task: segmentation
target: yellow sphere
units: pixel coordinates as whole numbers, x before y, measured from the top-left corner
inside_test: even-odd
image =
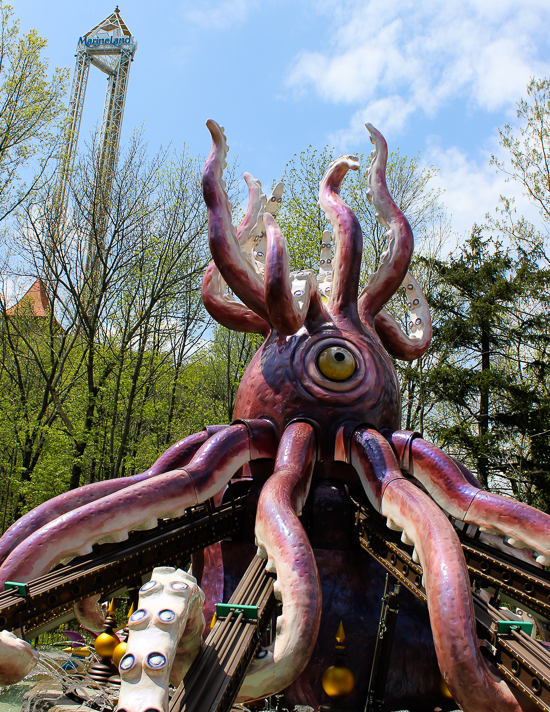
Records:
[[[323,673],[322,684],[323,688],[327,695],[331,697],[344,697],[348,695],[353,691],[355,684],[355,679],[353,673],[347,667],[331,666]]]
[[[357,368],[357,364],[353,355],[348,349],[338,346],[330,346],[321,351],[317,359],[318,368],[325,377],[331,380],[338,381],[343,381],[347,380],[353,376]]]
[[[103,632],[96,639],[94,645],[96,651],[100,657],[110,657],[117,646],[119,645],[120,641],[116,635]]]
[[[127,642],[122,642],[117,645],[112,654],[112,659],[114,663],[118,668],[120,661],[126,652],[127,646]]]

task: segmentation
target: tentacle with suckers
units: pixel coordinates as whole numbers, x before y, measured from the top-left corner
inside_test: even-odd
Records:
[[[92,551],[93,544],[108,541],[124,541],[130,530],[155,527],[158,519],[181,516],[186,508],[203,502],[218,492],[244,463],[259,457],[275,457],[276,437],[273,425],[267,420],[252,421],[253,427],[243,423],[231,426],[215,435],[202,446],[187,466],[152,478],[61,516],[40,529],[19,545],[8,557],[0,569],[0,584],[4,584],[6,580],[28,581],[46,573],[59,563]]]
[[[215,263],[224,279],[232,290],[244,303],[251,310],[267,322],[269,321],[264,299],[263,283],[241,249],[231,217],[231,206],[228,199],[223,178],[223,170],[226,164],[227,146],[223,130],[215,121],[207,120],[207,126],[212,136],[213,145],[204,167],[202,179],[203,196],[208,210],[208,229],[210,249]]]
[[[258,333],[266,335],[270,329],[270,325],[261,317],[237,300],[227,291],[225,282],[214,260],[212,259],[205,273],[202,284],[202,296],[205,307],[210,314],[217,322],[230,329],[250,333]],[[261,183],[253,178],[249,173],[244,173],[244,179],[248,186],[249,198],[246,214],[238,228],[236,234],[240,247],[248,241],[256,225],[265,201],[265,196],[262,195]]]
[[[274,218],[269,214],[264,214],[264,221],[267,237],[267,244],[264,281],[264,291],[265,301],[271,323],[278,332],[285,335],[291,335],[297,332],[305,322],[312,300],[317,301],[317,309],[322,309],[321,299],[317,289],[317,281],[315,276],[312,272],[306,271],[297,274],[296,277],[303,276],[298,285],[293,284],[289,268],[289,257],[285,239]]]
[[[0,539],[0,564],[5,561],[8,555],[25,539],[53,520],[73,510],[86,505],[162,473],[185,466],[209,437],[218,430],[228,428],[224,426],[209,426],[209,432],[205,431],[186,437],[173,445],[161,455],[149,469],[138,475],[93,483],[59,495],[34,508],[15,522]]]
[[[119,664],[121,682],[118,712],[144,712],[148,710],[159,712],[168,712],[169,684],[178,685],[201,647],[204,622],[202,611],[204,596],[194,577],[184,571],[170,567],[158,567],[153,570],[151,580],[140,588],[138,608],[128,619],[129,636],[125,653]],[[180,659],[175,666],[178,646],[183,639],[186,645],[186,655],[180,654]]]
[[[409,312],[408,334],[404,333],[402,329],[393,316],[383,309],[375,316],[374,326],[386,350],[395,358],[402,360],[411,361],[420,357],[426,352],[430,345],[433,331],[429,306],[426,298],[420,286],[414,277],[408,272],[403,282],[403,286],[406,290]]]
[[[271,327],[265,320],[233,297],[226,289],[225,283],[215,263],[211,262],[204,275],[202,285],[202,296],[205,307],[208,312],[218,323],[227,328],[235,331],[267,335]]]
[[[522,712],[522,707],[506,683],[496,678],[489,670],[479,650],[469,577],[460,542],[454,529],[444,513],[430,497],[402,475],[392,448],[381,434],[367,427],[360,427],[352,434],[350,446],[350,459],[360,478],[370,502],[387,519],[389,528],[403,531],[406,540],[414,545],[414,559],[421,563],[435,648],[441,673],[454,699],[464,712]]]
[[[312,424],[296,422],[289,425],[281,438],[273,475],[264,486],[258,503],[255,532],[258,545],[258,554],[268,560],[266,569],[276,573],[275,594],[283,603],[282,613],[277,620],[276,637],[274,644],[268,648],[266,656],[253,661],[238,695],[240,702],[274,694],[285,688],[299,676],[309,661],[317,638],[321,614],[321,592],[319,576],[311,544],[298,518],[308,494],[316,457],[316,434]]]
[[[361,228],[355,214],[340,197],[340,186],[348,171],[360,169],[356,156],[339,156],[329,167],[321,182],[319,190],[319,203],[332,227],[335,250],[331,291],[328,307],[331,313],[337,317],[349,320],[356,328],[359,323],[357,311],[357,298],[361,267],[363,240]]]
[[[388,151],[385,139],[372,125],[366,124],[374,144],[373,160],[369,172],[369,189],[367,196],[376,208],[379,222],[388,229],[388,247],[382,256],[380,265],[375,273],[371,275],[359,299],[359,313],[363,322],[370,323],[400,287],[409,268],[414,246],[413,234],[409,224],[402,212],[393,200],[388,190],[385,178]]]
[[[390,436],[392,444],[399,457],[405,447],[409,447],[408,460],[408,472],[424,486],[431,496],[443,509],[456,518],[478,526],[489,533],[507,537],[506,542],[520,549],[528,547],[534,551],[536,560],[541,565],[550,565],[550,516],[521,502],[483,490],[471,483],[451,458],[438,448],[419,437],[411,438],[407,431],[397,431]]]

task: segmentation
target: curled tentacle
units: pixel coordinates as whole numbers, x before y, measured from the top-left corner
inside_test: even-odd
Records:
[[[309,661],[317,638],[321,614],[321,587],[313,550],[297,516],[306,500],[316,457],[316,437],[314,428],[307,423],[293,423],[284,431],[277,455],[274,474],[263,487],[258,505],[255,531],[260,555],[268,559],[267,569],[276,572],[275,594],[282,600],[283,610],[277,621],[277,632],[275,641],[264,658],[254,660],[239,693],[239,700],[251,700],[273,694],[285,688],[299,676]]]
[[[404,333],[397,321],[384,308],[376,315],[374,324],[377,332],[386,350],[397,359],[412,361],[423,355],[430,346],[432,335],[432,326],[429,306],[420,286],[416,280],[409,272],[403,282],[407,294],[409,313],[409,325],[410,335]]]
[[[213,139],[213,145],[204,167],[202,181],[204,199],[208,209],[208,228],[210,249],[214,260],[221,274],[233,292],[254,312],[268,322],[268,317],[264,301],[263,284],[241,249],[231,217],[231,207],[225,189],[223,178],[227,147],[223,131],[216,122],[208,119],[207,124]]]
[[[0,540],[0,564],[23,541],[32,534],[61,515],[115,493],[139,482],[176,468],[186,465],[209,436],[208,432],[202,432],[187,437],[173,445],[161,455],[149,469],[139,475],[94,483],[79,488],[59,495],[36,507],[16,521],[4,534]]]
[[[361,266],[362,246],[362,231],[356,216],[340,197],[340,186],[349,169],[358,170],[360,166],[355,156],[339,156],[330,166],[321,182],[319,192],[319,203],[333,229],[333,236],[335,247],[331,292],[329,307],[331,313],[349,319],[355,324],[357,320],[357,297]]]
[[[252,438],[251,431],[245,424],[234,425],[215,435],[201,447],[189,465],[138,483],[121,491],[74,510],[50,522],[25,540],[9,555],[0,569],[0,585],[7,580],[28,581],[46,573],[59,563],[91,552],[93,544],[108,541],[124,541],[130,530],[155,527],[158,519],[179,517],[186,508],[205,501],[222,489],[241,466],[252,459],[275,456],[275,436],[273,426],[267,421],[253,421],[256,425]]]
[[[386,185],[385,174],[387,159],[387,145],[382,135],[371,124],[365,124],[371,135],[371,140],[375,145],[373,161],[369,171],[369,190],[367,195],[377,210],[377,216],[381,224],[388,228],[389,246],[382,256],[381,263],[375,274],[371,275],[359,301],[359,311],[362,321],[370,323],[394,294],[402,283],[408,270],[414,247],[414,242],[411,228],[405,217],[393,200]]]
[[[245,245],[257,224],[261,212],[264,207],[265,197],[262,193],[262,187],[260,181],[256,180],[249,172],[245,172],[243,176],[248,188],[248,201],[247,210],[243,219],[237,229],[237,238],[241,246]]]
[[[38,662],[40,657],[38,652],[34,650],[27,642],[19,638],[11,632],[4,630],[0,632],[0,685],[10,685],[16,683],[24,677],[35,667]]]
[[[377,432],[364,427],[354,431],[351,442],[351,462],[357,471],[371,503],[386,518],[391,529],[403,530],[406,539],[414,544],[414,558],[422,565],[433,637],[440,670],[453,698],[465,712],[521,712],[521,707],[504,681],[496,681],[490,673],[479,650],[469,578],[459,539],[446,516],[427,494],[403,477],[389,443]]]
[[[205,307],[210,315],[219,323],[225,327],[232,330],[249,333],[259,333],[265,335],[269,333],[271,327],[265,320],[243,304],[237,301],[225,290],[225,283],[215,263],[212,261],[209,265],[203,278],[202,287],[202,296]]]
[[[536,559],[539,564],[550,565],[550,516],[523,503],[503,496],[484,491],[468,480],[451,458],[435,446],[419,438],[415,438],[410,443],[409,472],[422,483],[432,497],[442,508],[453,516],[468,523],[476,525],[492,534],[498,534],[504,537],[509,537],[508,542],[519,549],[529,547],[536,552]],[[394,448],[399,452],[408,433],[396,432],[391,437]]]
[[[278,332],[285,335],[295,334],[304,324],[309,308],[310,301],[313,295],[317,293],[317,282],[314,274],[308,271],[300,272],[295,275],[294,284],[291,284],[291,276],[289,270],[289,257],[285,239],[279,227],[272,216],[268,213],[263,216],[267,235],[267,247],[265,267],[264,286],[265,301],[271,323]]]
[[[97,594],[77,602],[74,606],[74,610],[75,616],[81,626],[92,631],[102,631],[106,618],[106,611],[104,607],[100,602],[100,595]]]
[[[236,300],[226,289],[226,284],[213,259],[209,265],[204,275],[202,285],[202,296],[205,307],[209,313],[217,322],[230,329],[250,333],[260,333],[266,336],[270,329],[270,325],[253,311]],[[244,179],[248,186],[249,198],[246,213],[236,232],[240,246],[244,246],[252,236],[265,202],[265,198],[262,194],[261,183],[253,178],[249,173],[244,173]]]

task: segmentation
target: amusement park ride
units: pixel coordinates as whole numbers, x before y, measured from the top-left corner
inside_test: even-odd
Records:
[[[64,213],[67,205],[70,178],[76,154],[89,74],[90,65],[95,66],[107,75],[108,81],[100,135],[100,154],[98,175],[103,182],[108,181],[103,190],[109,192],[110,180],[117,161],[130,69],[137,47],[137,43],[122,18],[117,5],[114,12],[98,25],[78,40],[76,51],[76,60],[69,103],[66,142],[63,162],[61,168],[58,187],[59,203]]]
[[[209,215],[209,242],[213,258],[203,278],[203,302],[214,319],[231,329],[262,334],[266,338],[241,379],[232,425],[210,426],[170,447],[144,474],[95,483],[56,497],[23,516],[0,539],[0,660],[0,681],[13,682],[31,670],[38,656],[26,642],[75,615],[88,628],[99,630],[106,625],[99,602],[123,590],[135,592],[136,609],[128,620],[129,637],[119,661],[120,685],[119,712],[229,712],[236,701],[251,706],[280,693],[283,706],[310,705],[314,710],[362,712],[402,709],[421,712],[461,708],[467,712],[550,712],[550,573],[550,517],[522,503],[485,491],[465,467],[415,433],[400,430],[400,388],[391,358],[414,360],[428,349],[431,336],[430,312],[421,288],[408,271],[413,251],[412,229],[385,187],[386,144],[379,131],[368,125],[374,145],[368,195],[388,233],[388,247],[375,274],[359,294],[362,236],[358,220],[338,194],[347,171],[359,169],[356,157],[343,155],[329,166],[319,188],[319,204],[332,228],[320,246],[320,270],[290,272],[286,242],[275,220],[283,186],[266,199],[258,182],[248,174],[249,206],[239,229],[234,229],[223,177],[227,148],[223,128],[209,120],[213,144],[203,172],[203,192]],[[106,166],[113,159],[114,136],[118,142],[128,70],[135,45],[117,11],[83,40],[70,102],[76,138],[89,63],[111,72],[104,124]],[[383,307],[401,286],[410,305],[407,334]]]

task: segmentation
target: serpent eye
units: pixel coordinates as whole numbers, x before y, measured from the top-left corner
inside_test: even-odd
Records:
[[[352,377],[357,369],[357,365],[353,354],[345,348],[338,346],[330,346],[321,351],[317,359],[317,364],[320,371],[326,378],[336,381],[344,381]]]

